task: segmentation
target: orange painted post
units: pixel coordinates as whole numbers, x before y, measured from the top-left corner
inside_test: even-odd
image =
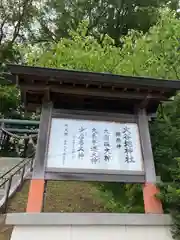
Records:
[[[29,193],[28,198],[28,200],[26,212],[32,213],[36,213],[41,212],[43,204],[43,197],[45,181],[44,179],[32,179],[30,183]]]
[[[37,144],[36,151],[33,168],[32,179],[30,183],[30,185],[28,199],[27,205],[26,212],[33,213],[37,213],[42,211],[43,206],[45,183],[44,177],[45,171],[45,167],[46,149],[47,147],[50,130],[51,117],[52,109],[52,103],[48,103],[44,102],[42,106],[41,117],[39,129],[38,139]]]
[[[155,195],[158,193],[159,193],[159,189],[157,188],[155,184],[151,183],[145,183],[143,187],[144,206],[145,212],[146,213],[158,214],[162,214],[163,212],[163,210],[161,202],[159,199],[157,199]]]

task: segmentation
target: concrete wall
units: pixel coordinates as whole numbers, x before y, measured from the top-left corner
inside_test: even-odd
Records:
[[[170,219],[168,215],[144,214],[78,214],[74,213],[66,214],[41,213],[39,214],[12,214],[7,216],[6,223],[15,226],[10,240],[37,240],[55,240],[57,239],[66,240],[114,240],[172,240],[170,229]]]

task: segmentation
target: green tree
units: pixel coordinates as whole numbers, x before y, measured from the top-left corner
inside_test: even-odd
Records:
[[[18,63],[21,61],[18,45],[23,44],[30,38],[31,34],[32,25],[34,24],[36,19],[39,12],[38,3],[41,2],[34,0],[1,0],[0,3],[0,117],[4,116],[9,117],[20,117],[20,98],[19,93],[16,88],[10,85],[6,80],[3,75],[5,68],[5,64],[9,62],[13,62]]]
[[[31,28],[31,24],[34,22],[34,18],[36,17],[38,13],[38,9],[36,6],[38,1],[34,0],[1,0],[0,3],[0,62],[11,61],[18,60],[18,54],[15,43],[20,43],[27,39],[28,37],[28,32],[27,30]]]
[[[86,0],[68,1],[70,0],[52,1],[22,0],[0,0],[0,74],[2,71],[2,63],[12,62],[21,63],[24,61],[24,56],[22,59],[19,54],[19,46],[29,44],[41,44],[41,48],[44,47],[46,42],[59,41],[62,37],[69,38],[71,37],[69,33],[70,30],[77,30],[79,23],[83,20],[87,20],[87,26],[84,35],[94,36],[98,40],[97,44],[103,42],[107,33],[113,40],[116,45],[120,45],[120,38],[124,35],[126,35],[129,29],[137,29],[146,32],[157,20],[159,16],[159,6],[168,5],[177,10],[178,0],[173,1],[161,0],[162,1],[151,0],[147,3],[141,0],[130,0],[126,1],[108,0],[104,1]],[[9,86],[4,87],[4,81],[1,75],[0,80],[0,98],[3,102],[0,110],[1,114],[6,114],[6,116],[10,109],[16,109],[19,105],[17,92]],[[118,57],[112,64],[109,71],[113,71],[113,63],[118,64]],[[107,67],[106,66],[104,70],[105,72]]]
[[[133,29],[142,31],[147,32],[150,27],[156,23],[159,17],[159,8],[164,6],[168,6],[174,10],[177,10],[179,2],[177,0],[173,1],[161,0],[152,0],[148,1],[138,0],[91,0],[78,0],[74,1],[64,0],[55,0],[51,1],[46,1],[45,7],[43,8],[39,18],[40,28],[41,29],[39,37],[40,38],[52,41],[59,41],[63,37],[70,37],[69,30],[76,30],[82,20],[88,20],[87,35],[93,35],[100,42],[102,42],[105,35],[109,35],[114,40],[116,45],[123,44],[120,40],[121,37],[127,34],[128,30]]]

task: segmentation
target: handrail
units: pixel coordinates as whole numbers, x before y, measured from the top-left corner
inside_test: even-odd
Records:
[[[30,125],[38,125],[41,123],[39,121],[33,120],[29,120],[15,119],[2,119],[4,118],[0,119],[0,123],[15,124]]]
[[[0,175],[0,188],[4,187],[3,188],[2,197],[0,200],[0,211],[1,213],[5,213],[7,209],[8,205],[8,200],[11,195],[15,193],[18,188],[22,186],[25,179],[29,171],[31,172],[33,168],[33,161],[36,148],[35,140],[38,136],[39,121],[34,121],[15,119],[0,119],[0,125],[1,139],[3,142],[3,135],[8,136],[8,141],[12,139],[13,138],[18,140],[18,145],[22,145],[21,144],[23,140],[24,148],[24,153],[22,154],[25,154],[27,149],[26,149],[30,143],[33,147],[33,151],[29,156],[25,157],[5,172],[1,174]],[[18,127],[15,125],[21,125],[21,129],[15,129]],[[16,150],[18,154],[19,151],[18,146]],[[24,127],[23,128],[24,125],[29,125]],[[23,137],[22,134],[26,134]]]
[[[25,158],[17,164],[10,169],[2,175],[1,174],[0,179],[2,179],[8,174],[14,170],[14,169],[20,165],[22,165],[20,164],[24,162],[28,159],[31,159],[34,154],[33,152],[32,156],[31,156],[27,158]]]
[[[37,134],[39,131],[35,129],[25,129],[11,128],[6,128],[6,129],[9,133],[11,130],[11,133],[15,133],[13,132],[18,133],[26,133],[33,134]]]
[[[0,177],[0,179],[4,179],[4,181],[0,184],[0,188],[7,183],[7,187],[5,189],[5,194],[3,198],[3,203],[0,210],[2,214],[6,213],[6,212],[8,205],[8,199],[13,193],[11,189],[13,177],[22,169],[22,171],[20,173],[20,178],[18,184],[15,189],[15,191],[18,187],[22,186],[25,176],[26,173],[25,170],[26,165],[28,165],[30,161],[31,162],[30,169],[31,171],[33,167],[33,158],[34,152],[31,156],[31,157],[23,159],[22,161],[17,164],[12,168]],[[5,176],[12,172],[12,171],[14,172],[11,174],[6,178],[3,177]],[[19,167],[16,171],[13,171],[16,167]],[[25,164],[22,164],[23,163]]]
[[[17,172],[23,168],[25,165],[26,167],[26,163],[27,164],[33,160],[33,158],[29,158],[28,161],[27,161],[20,167],[14,172],[12,172],[14,173],[10,175],[9,178],[5,178],[3,182],[0,184],[0,188],[7,182],[8,182],[10,178],[17,174]],[[0,179],[3,179],[5,177],[0,177]]]

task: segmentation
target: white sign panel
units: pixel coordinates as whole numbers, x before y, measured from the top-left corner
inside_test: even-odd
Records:
[[[106,170],[142,171],[143,169],[138,127],[136,123],[123,123],[103,121],[80,120],[57,118],[52,119],[51,127],[48,151],[47,167],[52,168],[62,168]]]

